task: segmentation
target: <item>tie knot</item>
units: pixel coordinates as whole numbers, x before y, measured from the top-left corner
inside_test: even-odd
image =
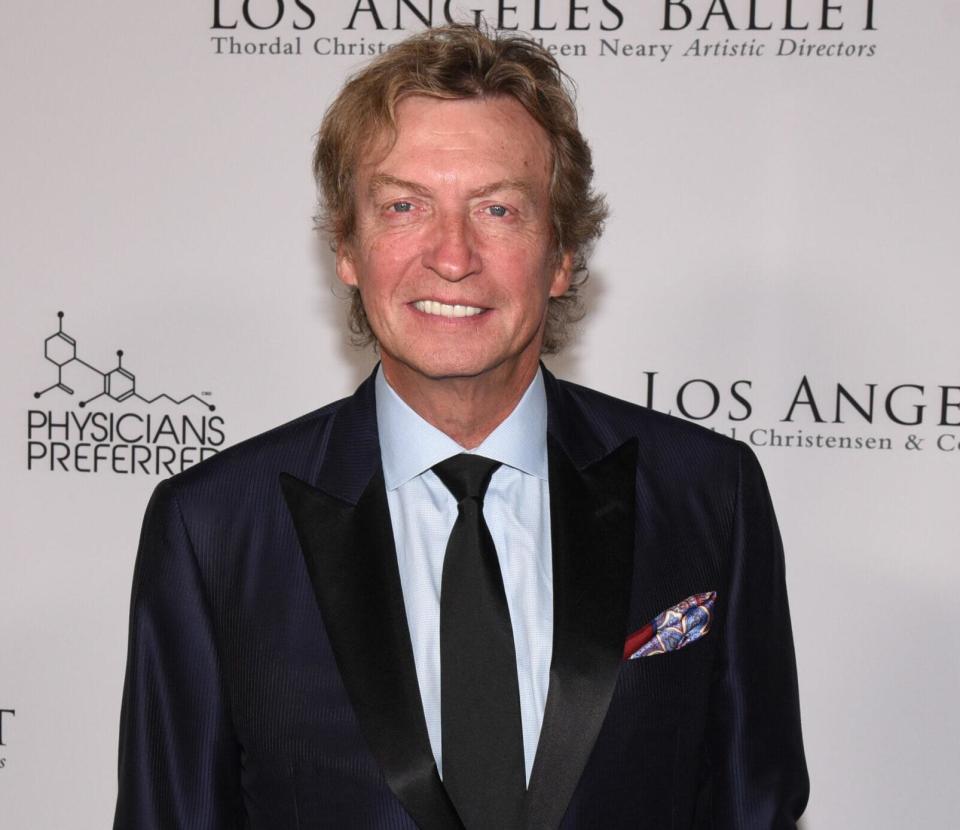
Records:
[[[433,471],[457,500],[458,504],[469,498],[474,498],[482,502],[493,473],[500,466],[500,462],[476,455],[463,453],[451,457],[432,467]]]

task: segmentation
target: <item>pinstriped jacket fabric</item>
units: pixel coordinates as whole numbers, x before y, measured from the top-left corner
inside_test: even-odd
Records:
[[[462,826],[436,772],[426,733],[400,588],[379,455],[372,380],[352,396],[241,444],[158,485],[146,511],[134,579],[127,669],[122,708],[116,828],[257,828],[457,828]],[[545,370],[554,580],[554,644],[546,712],[526,802],[525,828],[793,829],[808,795],[781,542],[762,472],[748,447],[703,429],[556,379]],[[716,591],[710,633],[677,652],[623,661],[624,638],[685,597]]]

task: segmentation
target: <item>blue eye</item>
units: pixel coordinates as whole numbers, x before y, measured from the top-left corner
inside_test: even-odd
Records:
[[[409,202],[404,201],[400,201],[392,204],[389,208],[395,212],[402,213],[412,211],[413,205]]]
[[[506,207],[502,205],[490,205],[487,209],[491,215],[498,217],[503,217],[507,215],[508,211]]]

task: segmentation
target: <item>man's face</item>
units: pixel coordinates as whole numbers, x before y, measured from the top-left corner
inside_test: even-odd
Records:
[[[356,234],[337,249],[337,270],[341,281],[359,288],[369,323],[380,344],[385,370],[391,379],[410,372],[419,378],[509,377],[533,371],[539,357],[548,300],[565,292],[570,282],[570,256],[557,257],[550,217],[551,150],[546,133],[513,98],[446,100],[417,96],[402,100],[396,110],[397,140],[385,155],[382,146],[360,161],[355,179]]]

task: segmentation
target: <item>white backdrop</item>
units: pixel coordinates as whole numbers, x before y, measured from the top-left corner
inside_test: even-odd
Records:
[[[954,782],[960,772],[960,653],[950,632],[960,561],[956,529],[960,434],[956,259],[960,11],[946,0],[922,3],[796,0],[788,32],[785,0],[688,0],[690,26],[664,31],[685,21],[681,3],[542,0],[537,35],[573,53],[562,61],[579,85],[583,127],[595,150],[598,186],[608,193],[613,215],[593,260],[587,315],[577,344],[551,364],[562,376],[643,403],[653,374],[655,408],[677,412],[679,402],[696,418],[719,404],[703,423],[753,443],[768,474],[785,541],[812,793],[805,830],[953,826]],[[351,392],[373,361],[346,346],[343,303],[333,295],[330,255],[311,232],[310,141],[326,105],[361,56],[316,53],[391,42],[420,26],[410,8],[428,11],[428,0],[288,1],[276,26],[257,30],[243,19],[241,0],[139,4],[105,0],[81,4],[19,4],[6,10],[2,31],[0,259],[4,405],[0,411],[4,543],[0,550],[0,711],[0,797],[3,828],[104,828],[111,822],[130,579],[143,506],[171,458],[192,460]],[[534,0],[514,0],[502,23],[534,28]],[[277,18],[280,0],[249,0],[248,16],[261,27]],[[232,54],[215,36],[264,45],[265,54]],[[450,7],[481,10],[496,24],[497,2],[475,0]],[[301,54],[268,54],[272,43],[294,46]]]

